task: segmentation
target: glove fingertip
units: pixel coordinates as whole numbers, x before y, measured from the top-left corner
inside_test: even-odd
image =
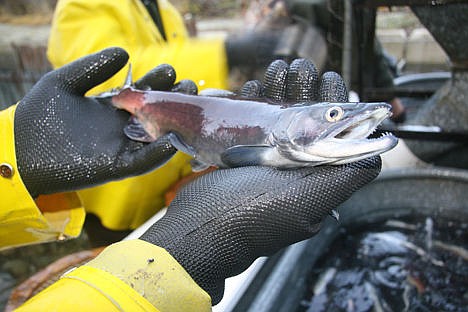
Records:
[[[348,91],[345,83],[342,77],[338,73],[331,71],[325,72],[322,76],[320,83],[319,90],[319,101],[324,102],[348,102]]]
[[[87,91],[109,79],[124,67],[130,57],[124,49],[117,47],[112,47],[90,55],[85,56],[59,69],[55,73],[55,79],[57,80],[57,84],[62,84],[63,87],[68,89],[69,91],[78,95],[84,95]]]
[[[171,65],[167,64],[162,64],[157,66],[135,82],[135,88],[142,90],[155,90],[166,91],[170,90],[173,86],[176,79],[176,71]]]
[[[368,158],[352,163],[348,164],[349,171],[352,172],[351,175],[355,176],[356,181],[362,181],[362,185],[369,183],[377,177],[381,171],[382,165],[381,156],[374,156],[369,158]]]
[[[127,143],[125,152],[122,153],[118,163],[122,173],[128,175],[134,176],[147,173],[163,165],[172,158],[177,151],[166,137],[162,137],[157,140],[150,143],[146,143],[131,141]]]
[[[240,95],[243,97],[252,98],[260,98],[264,96],[264,87],[262,83],[258,80],[250,80],[243,85],[240,91]]]
[[[285,61],[281,60],[277,60],[270,64],[270,65],[267,69],[264,76],[265,95],[266,97],[276,101],[285,101],[286,97],[286,83],[288,72],[289,65]]]
[[[310,61],[306,59],[295,59],[289,66],[287,86],[287,99],[294,101],[312,101],[317,99],[318,85],[318,71],[315,65]]]
[[[137,152],[137,156],[141,162],[147,166],[153,167],[151,169],[161,166],[171,159],[173,155],[177,152],[177,149],[173,147],[169,140],[165,136],[155,141],[150,143],[144,146],[142,149]]]
[[[197,95],[198,93],[198,88],[194,81],[187,79],[185,79],[180,81],[173,86],[171,90],[173,92],[181,93],[189,95]]]

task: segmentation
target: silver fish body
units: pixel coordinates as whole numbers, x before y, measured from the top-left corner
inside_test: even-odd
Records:
[[[163,135],[169,135],[172,144],[178,149],[194,157],[196,164],[193,170],[201,170],[211,165],[223,168],[252,165],[264,165],[285,168],[348,163],[379,154],[393,148],[397,142],[397,138],[389,134],[376,139],[366,139],[384,119],[390,116],[390,105],[383,103],[306,103],[286,107],[259,101],[218,97],[186,95],[172,92],[152,91],[142,91],[129,88],[125,88],[112,98],[113,106],[129,111],[138,120],[137,124],[130,125],[125,131],[130,138],[141,141],[153,141]]]

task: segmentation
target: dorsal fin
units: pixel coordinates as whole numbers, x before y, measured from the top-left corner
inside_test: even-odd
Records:
[[[127,76],[126,76],[122,89],[128,88],[132,86],[133,81],[132,76],[132,67],[131,63],[129,63]]]

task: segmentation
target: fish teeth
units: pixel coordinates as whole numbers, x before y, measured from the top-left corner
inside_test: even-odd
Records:
[[[337,210],[332,209],[329,213],[329,215],[335,219],[337,221],[339,221],[339,214]]]

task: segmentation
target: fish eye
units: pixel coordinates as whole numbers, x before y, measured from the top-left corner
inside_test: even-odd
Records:
[[[344,112],[342,108],[338,106],[335,106],[328,109],[325,114],[326,119],[330,122],[334,122],[338,121],[343,117],[344,113]]]

